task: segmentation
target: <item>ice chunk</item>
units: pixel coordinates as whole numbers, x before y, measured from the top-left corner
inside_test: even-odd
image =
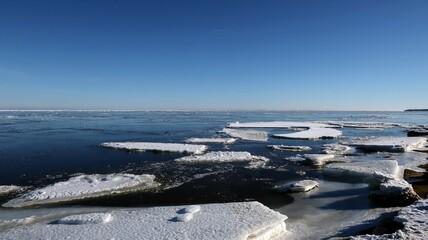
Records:
[[[113,219],[111,213],[91,213],[89,214],[73,215],[59,219],[56,223],[61,224],[75,225],[86,224],[104,224],[112,221]]]
[[[19,193],[25,191],[26,187],[17,186],[13,185],[0,185],[0,196],[2,196],[10,194]]]
[[[268,147],[273,149],[275,150],[292,151],[307,151],[311,150],[311,148],[307,146],[294,146],[278,145],[268,145]]]
[[[257,161],[259,160],[264,161],[268,161],[270,160],[266,158],[261,156],[254,156],[249,153],[250,152],[240,151],[217,151],[215,152],[209,152],[205,154],[201,155],[197,155],[187,156],[180,158],[179,158],[174,161],[183,162],[226,162],[247,161]]]
[[[340,131],[335,129],[329,128],[311,128],[309,129],[304,131],[292,133],[284,134],[275,134],[274,137],[282,138],[297,139],[302,139],[313,140],[317,139],[334,138],[338,137],[343,133]]]
[[[107,142],[101,144],[101,146],[109,148],[121,149],[133,151],[150,151],[171,152],[188,153],[197,154],[201,154],[207,150],[207,146],[203,145],[186,144],[174,143],[166,143],[144,142]]]
[[[287,216],[274,211],[257,202],[237,202],[233,203],[208,204],[200,205],[204,210],[196,214],[191,221],[185,222],[180,222],[176,221],[177,213],[183,206],[158,207],[146,208],[131,210],[117,210],[101,214],[106,214],[110,213],[113,220],[107,223],[79,224],[75,225],[61,224],[54,224],[50,221],[40,222],[7,230],[3,232],[1,238],[5,240],[18,239],[51,239],[60,236],[70,236],[74,239],[109,239],[113,238],[120,239],[223,239],[227,240],[238,239],[251,239],[256,240],[277,238],[282,236],[286,231],[284,222],[287,218]],[[68,217],[75,218],[73,215]]]
[[[407,152],[418,148],[422,146],[427,142],[427,138],[417,137],[379,137],[377,138],[369,139],[365,141],[355,141],[351,143],[351,145],[364,150],[371,151],[375,151],[398,152]]]
[[[306,192],[311,190],[315,188],[319,185],[317,181],[311,180],[300,180],[302,181],[293,182],[285,184],[279,187],[278,190],[280,192]]]
[[[392,179],[385,182],[380,183],[379,190],[372,191],[370,194],[370,199],[375,202],[381,203],[385,205],[392,206],[405,206],[410,204],[417,200],[421,199],[414,191],[412,185],[404,180],[396,179]]]
[[[73,177],[66,181],[60,182],[29,192],[2,205],[4,207],[23,207],[35,205],[54,203],[71,201],[81,199],[91,198],[131,191],[151,189],[160,186],[155,180],[155,176],[146,174],[142,175],[124,174],[111,174],[105,175],[95,174],[93,175],[82,175]]]
[[[263,131],[255,130],[244,130],[238,129],[224,128],[221,132],[225,133],[231,136],[231,137],[238,138],[243,140],[256,141],[266,141],[268,140],[268,136],[267,132]]]
[[[237,140],[234,138],[190,138],[186,140],[186,142],[193,143],[214,143],[227,144],[231,144],[235,142]]]
[[[341,158],[335,158],[335,155],[329,154],[305,154],[304,156],[307,160],[311,161],[312,165],[320,166],[328,163],[335,162],[342,162],[346,161],[345,159]]]
[[[331,127],[331,125],[329,124],[320,123],[312,122],[303,122],[281,121],[272,121],[270,122],[251,122],[243,123],[237,122],[229,123],[228,126],[230,128],[324,128]]]
[[[368,161],[370,160],[362,162],[340,163],[335,163],[327,165],[324,169],[324,173],[335,176],[345,177],[352,177],[359,178],[364,181],[370,180],[373,178],[380,179],[380,181],[384,181],[385,178],[398,178],[397,173],[399,172],[399,168],[398,164],[396,160],[376,160]]]
[[[199,212],[201,210],[201,206],[197,205],[194,205],[187,207],[182,210],[187,213],[191,213],[193,214]]]
[[[181,215],[180,215],[176,217],[176,220],[179,222],[187,222],[191,220],[192,218],[193,220],[193,214],[191,213],[186,213]]]
[[[345,145],[339,144],[324,144],[322,148],[322,153],[328,154],[341,155],[342,155],[351,151],[351,147]]]

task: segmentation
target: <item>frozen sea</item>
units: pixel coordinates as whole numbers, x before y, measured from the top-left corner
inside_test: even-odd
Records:
[[[206,143],[210,151],[247,151],[254,155],[270,158],[266,168],[246,169],[247,163],[217,163],[183,164],[173,160],[190,154],[141,152],[130,152],[105,148],[99,145],[104,142],[139,141],[150,142],[183,143],[189,138],[229,137],[223,133],[219,133],[229,122],[280,121],[327,121],[382,122],[418,125],[428,125],[428,112],[325,112],[295,111],[277,112],[257,111],[253,112],[189,111],[164,111],[160,112],[130,111],[0,111],[0,185],[18,185],[36,188],[66,180],[81,173],[90,174],[130,173],[135,174],[153,174],[164,187],[152,192],[132,193],[106,197],[34,209],[18,210],[0,208],[0,220],[34,214],[38,211],[45,213],[59,209],[68,208],[75,212],[79,209],[137,207],[229,202],[255,200],[288,216],[291,229],[309,229],[313,232],[320,231],[319,236],[313,238],[350,235],[369,226],[370,222],[357,220],[359,216],[381,210],[367,199],[368,191],[364,184],[353,182],[346,179],[329,178],[322,174],[322,169],[293,163],[283,159],[294,156],[300,152],[273,150],[266,145],[291,145],[308,146],[312,149],[303,153],[319,153],[323,144],[370,136],[406,136],[405,128],[397,127],[381,129],[366,129],[342,128],[342,137],[338,139],[306,140],[283,139],[271,137],[275,134],[295,132],[290,129],[261,129],[269,133],[268,142],[246,141],[239,140],[232,144]],[[279,193],[271,189],[276,185],[289,181],[316,178],[320,183],[320,187],[308,193],[294,194]],[[345,222],[341,228],[328,229],[328,221]],[[356,221],[346,224],[345,218],[355,217]],[[6,203],[7,199],[0,199],[1,203]],[[353,229],[357,225],[362,227]],[[307,239],[311,238],[308,232]]]

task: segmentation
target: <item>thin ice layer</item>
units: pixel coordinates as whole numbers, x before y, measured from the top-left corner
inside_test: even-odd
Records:
[[[361,141],[356,141],[351,144],[352,146],[369,151],[376,151],[397,152],[408,152],[421,147],[427,142],[427,138],[419,137],[379,137],[375,138]]]
[[[201,154],[207,150],[207,146],[203,145],[186,144],[174,143],[166,143],[144,142],[107,142],[101,144],[101,146],[109,148],[121,149],[133,151],[152,151],[171,152],[188,153],[197,154]]]
[[[311,128],[309,129],[304,131],[292,133],[284,134],[275,134],[274,137],[282,138],[297,139],[315,140],[315,139],[336,138],[342,135],[342,132],[338,130],[330,128]]]
[[[239,202],[235,203],[208,204],[200,205],[202,210],[193,216],[192,220],[185,222],[176,221],[177,214],[184,206],[179,206],[146,208],[139,210],[121,210],[109,212],[111,219],[107,222],[101,221],[97,222],[89,221],[94,224],[77,224],[73,225],[50,222],[42,222],[12,229],[1,234],[3,239],[42,239],[55,238],[55,236],[70,236],[74,239],[195,239],[272,239],[280,236],[286,232],[285,225],[286,216],[272,210],[257,202]],[[94,215],[88,214],[77,218],[83,223],[86,216],[93,219]],[[103,219],[99,217],[95,219]]]
[[[124,174],[111,174],[105,175],[95,174],[93,175],[82,175],[71,178],[66,181],[56,183],[27,193],[17,198],[13,199],[2,205],[4,207],[24,207],[34,205],[71,201],[80,199],[91,198],[129,191],[140,190],[146,190],[160,186],[155,180],[155,176],[147,174],[142,175]]]
[[[221,131],[223,132],[234,138],[238,138],[243,140],[256,141],[266,141],[268,140],[268,136],[267,132],[263,131],[255,130],[247,130],[237,129],[225,128]]]
[[[243,151],[217,151],[215,152],[209,152],[205,154],[201,155],[197,155],[187,156],[177,159],[174,161],[183,162],[193,163],[196,162],[226,162],[247,161],[253,161],[257,160],[266,161],[270,160],[266,158],[261,156],[255,156],[251,155],[251,153]]]

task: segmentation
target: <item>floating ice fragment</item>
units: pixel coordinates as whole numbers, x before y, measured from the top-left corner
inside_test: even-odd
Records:
[[[306,146],[294,146],[278,145],[268,145],[267,147],[271,148],[275,150],[292,151],[310,151],[311,149],[310,147]]]
[[[201,155],[195,155],[187,156],[180,158],[179,158],[174,161],[183,162],[226,162],[247,161],[255,161],[259,160],[263,161],[267,161],[270,160],[266,158],[261,156],[256,156],[252,155],[248,152],[242,151],[217,151],[215,152],[209,152],[205,154]]]
[[[331,127],[331,125],[329,124],[320,123],[312,122],[302,122],[280,121],[273,121],[271,122],[251,122],[243,123],[237,122],[229,123],[228,126],[230,128],[324,128]]]
[[[231,136],[231,137],[238,138],[243,140],[256,141],[263,141],[263,142],[268,140],[268,135],[266,132],[257,130],[246,130],[238,129],[224,128],[221,132],[225,133]]]
[[[155,180],[155,176],[146,174],[142,175],[124,174],[111,174],[105,175],[95,174],[93,175],[84,175],[73,177],[66,181],[47,186],[46,187],[29,192],[2,205],[4,207],[23,207],[35,205],[54,203],[71,201],[81,199],[91,198],[131,191],[151,189],[160,186]]]
[[[351,151],[351,147],[345,145],[339,144],[324,144],[322,148],[322,153],[328,154],[341,155],[342,155]]]
[[[285,184],[281,186],[277,189],[280,192],[306,192],[311,190],[315,188],[319,185],[317,181],[311,180],[300,180],[302,181],[293,182]]]
[[[197,154],[201,154],[207,150],[207,146],[203,145],[186,144],[174,143],[166,143],[144,142],[107,142],[101,144],[101,146],[109,148],[121,149],[133,151],[152,151],[171,152],[188,153]]]
[[[379,137],[377,138],[369,139],[365,141],[355,141],[351,143],[351,145],[364,150],[369,151],[375,151],[398,152],[407,152],[421,147],[427,142],[427,138],[415,137]]]
[[[342,132],[338,130],[330,128],[311,128],[309,129],[304,131],[292,133],[284,134],[275,134],[274,137],[281,138],[297,139],[312,140],[330,138],[336,138],[342,135]]]
[[[237,140],[234,138],[190,138],[186,140],[186,142],[193,143],[214,143],[227,144],[231,144],[235,142]]]
[[[329,154],[306,154],[303,156],[313,164],[311,165],[320,166],[328,163],[335,162],[346,162],[347,160],[343,158],[336,158],[335,155]]]

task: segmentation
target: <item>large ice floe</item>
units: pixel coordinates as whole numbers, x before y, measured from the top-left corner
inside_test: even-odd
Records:
[[[229,123],[228,126],[230,128],[326,128],[331,127],[331,125],[322,123],[312,122],[302,122],[282,121],[274,121],[270,122],[249,122],[243,123],[237,122]]]
[[[181,206],[158,207],[139,209],[111,211],[69,216],[51,221],[43,221],[11,229],[1,233],[1,238],[5,240],[12,239],[47,239],[52,237],[63,238],[70,237],[74,239],[232,239],[255,240],[276,239],[286,233],[286,222],[287,216],[274,211],[257,202],[237,202],[235,203],[207,204],[200,205],[198,209],[192,208],[193,213],[185,210],[191,207]]]
[[[414,150],[424,146],[427,142],[427,138],[419,137],[379,137],[375,138],[351,142],[351,145],[357,148],[362,149],[368,151],[376,151],[397,152],[406,152]]]
[[[280,138],[297,139],[312,140],[321,139],[332,138],[336,138],[342,135],[342,132],[336,129],[330,128],[310,128],[310,129],[303,131],[293,133],[281,134],[274,134],[274,137]]]
[[[56,183],[24,194],[1,205],[4,207],[24,207],[36,205],[65,202],[77,200],[97,197],[114,194],[125,193],[123,192],[146,190],[158,187],[160,185],[155,180],[155,176],[147,174],[142,175],[124,174],[109,174],[105,175],[97,174],[92,175],[82,175],[73,177],[66,181]]]
[[[424,240],[428,239],[428,199],[424,199],[416,202],[409,206],[402,208],[395,217],[394,221],[403,225],[404,227],[391,234],[375,235],[362,235],[351,237],[351,239],[358,240],[370,240],[399,239],[420,240]]]
[[[186,140],[186,142],[193,143],[212,143],[227,144],[231,144],[235,142],[237,140],[234,138],[190,138]]]
[[[234,138],[238,138],[243,140],[256,141],[266,141],[268,140],[268,136],[267,132],[263,131],[255,130],[248,130],[238,129],[224,128],[221,132],[225,133]]]
[[[107,142],[101,144],[101,146],[109,148],[122,149],[132,151],[145,151],[168,152],[189,153],[194,154],[201,154],[207,150],[207,146],[203,145],[188,144],[172,143],[166,143],[144,142]]]

